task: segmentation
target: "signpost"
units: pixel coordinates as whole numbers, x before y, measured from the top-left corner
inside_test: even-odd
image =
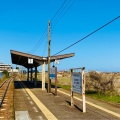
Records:
[[[55,94],[57,97],[57,67],[52,67],[50,70],[50,79],[56,80],[55,81]]]
[[[84,114],[86,112],[86,108],[85,97],[85,84],[84,73],[84,69],[86,68],[82,67],[84,68],[77,68],[71,69],[71,106],[74,106],[73,93],[74,92],[76,92],[82,95],[83,110]],[[77,69],[81,69],[81,72],[73,72],[73,70],[79,70]]]

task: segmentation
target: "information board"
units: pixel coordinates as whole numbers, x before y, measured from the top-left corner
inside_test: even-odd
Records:
[[[82,77],[81,73],[72,73],[72,91],[82,94]]]
[[[50,69],[50,79],[55,79],[55,67],[51,68]]]

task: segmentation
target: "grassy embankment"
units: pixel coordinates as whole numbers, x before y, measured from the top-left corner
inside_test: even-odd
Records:
[[[120,96],[119,95],[107,93],[105,94],[98,93],[94,91],[86,91],[86,95],[91,97],[97,99],[108,102],[113,103],[120,103]]]
[[[98,93],[94,91],[86,91],[86,95],[95,99],[97,99],[108,102],[115,103],[120,103],[120,96],[115,94],[116,93],[108,93],[104,94]],[[70,85],[70,78],[66,77],[59,77],[58,80],[58,87],[60,87],[67,90],[70,90],[71,86]]]
[[[120,96],[113,93],[108,93],[104,94],[98,93],[94,91],[86,91],[86,95],[95,99],[96,99],[108,102],[115,103],[120,103]],[[58,87],[62,88],[66,90],[69,90],[70,92],[71,86],[70,75],[69,75],[62,77],[58,77]],[[54,85],[54,79],[52,82],[52,85]],[[46,82],[47,80],[47,75],[46,77]]]

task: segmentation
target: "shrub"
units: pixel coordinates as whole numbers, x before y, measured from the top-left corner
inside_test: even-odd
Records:
[[[97,92],[104,93],[104,95],[107,91],[114,92],[114,78],[115,74],[112,74],[100,73],[93,71],[92,71],[88,73],[86,80],[86,90],[93,90]]]
[[[3,76],[4,74],[6,78],[9,77],[9,74],[7,70],[4,70],[3,72]]]

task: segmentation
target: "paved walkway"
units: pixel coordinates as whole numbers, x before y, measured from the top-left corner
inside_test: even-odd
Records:
[[[34,102],[31,97],[26,91],[23,87],[21,83],[19,81],[15,81],[14,84],[15,84],[14,97],[14,102],[15,116],[15,120],[47,120],[43,113],[42,112]]]
[[[23,119],[22,120],[44,120],[49,119],[54,120],[52,119],[65,120],[119,120],[120,118],[120,117],[117,117],[113,114],[104,111],[104,110],[96,108],[97,107],[90,105],[92,104],[87,104],[87,112],[85,113],[82,112],[82,102],[79,100],[81,98],[80,95],[76,94],[75,95],[74,99],[75,103],[75,107],[71,107],[70,104],[70,95],[69,97],[70,92],[65,90],[59,89],[58,96],[54,96],[54,90],[53,88],[52,91],[53,93],[47,93],[46,91],[42,91],[40,87],[40,83],[35,89],[32,83],[24,81],[23,83],[30,88],[28,89],[29,88],[23,89],[23,87],[21,83],[16,81],[15,84],[16,88],[14,93],[14,103],[16,114],[16,118],[19,118],[19,116],[22,116]],[[120,107],[118,106],[113,105],[105,103],[105,102],[98,101],[91,98],[86,98],[87,100],[87,102],[92,103],[108,110],[112,111],[118,115],[120,115]],[[38,101],[36,103],[35,101],[36,97]],[[51,118],[51,114],[54,115]],[[75,99],[75,97],[78,98],[80,98],[78,99]],[[52,113],[50,114],[49,114],[49,112]],[[44,109],[45,106],[45,110],[42,109]],[[48,111],[46,111],[47,108]]]

